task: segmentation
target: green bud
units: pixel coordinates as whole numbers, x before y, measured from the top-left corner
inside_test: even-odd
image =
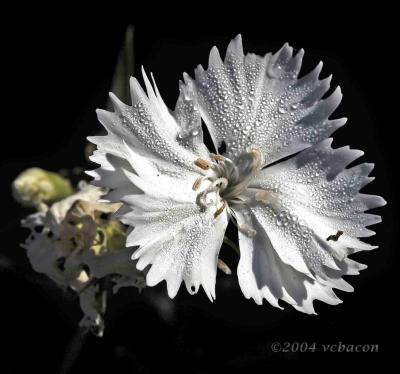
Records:
[[[59,174],[38,168],[30,168],[19,174],[12,184],[13,197],[24,206],[38,207],[43,203],[51,203],[62,199],[74,193],[70,181],[60,176]]]

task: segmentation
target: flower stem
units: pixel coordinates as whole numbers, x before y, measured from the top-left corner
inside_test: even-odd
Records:
[[[59,373],[64,374],[71,373],[79,357],[88,336],[88,331],[79,327],[73,335],[71,340],[67,348],[63,359],[60,368]]]

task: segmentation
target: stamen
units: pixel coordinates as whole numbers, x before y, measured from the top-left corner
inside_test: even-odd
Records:
[[[214,214],[214,218],[216,218],[222,213],[225,208],[225,202],[223,202],[221,206],[222,207],[220,207],[216,210]]]
[[[194,183],[193,184],[192,188],[194,191],[198,190],[198,189],[200,186],[202,181],[202,177],[197,177]]]
[[[261,202],[265,204],[267,204],[271,196],[271,193],[265,190],[259,190],[261,191],[257,191],[255,195],[255,200]]]
[[[254,160],[254,162],[256,169],[260,169],[262,164],[263,159],[262,154],[259,149],[252,149],[248,152],[253,156]]]
[[[224,273],[228,275],[231,275],[232,273],[231,269],[229,267],[223,260],[219,259],[218,260],[217,267]]]
[[[201,159],[200,158],[194,161],[195,165],[204,170],[208,170],[210,168],[210,164],[207,160]]]
[[[212,153],[210,153],[211,158],[217,161],[221,161],[221,162],[225,161],[225,157],[221,155]]]
[[[203,181],[207,180],[212,183],[209,184],[199,192],[196,198],[196,202],[200,207],[204,211],[212,207],[216,209],[213,217],[217,218],[223,211],[226,207],[229,215],[229,207],[231,204],[236,205],[243,205],[251,198],[267,203],[272,197],[270,192],[252,188],[252,193],[247,195],[244,193],[249,187],[250,182],[262,167],[262,153],[257,149],[248,149],[233,161],[219,154],[210,153],[208,159],[199,158],[194,161],[195,165],[204,170],[209,171],[203,176],[197,177],[192,186],[193,191],[199,191]],[[257,233],[255,230],[249,226],[242,228],[246,235],[253,236]]]
[[[241,196],[237,196],[237,197],[230,199],[229,202],[231,204],[239,205],[243,205],[247,203],[248,199],[245,197]]]
[[[243,224],[238,227],[240,231],[246,235],[246,236],[250,237],[254,237],[257,233],[257,231],[253,228],[247,224]]]

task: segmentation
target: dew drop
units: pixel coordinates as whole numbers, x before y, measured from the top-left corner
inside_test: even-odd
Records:
[[[286,113],[286,109],[282,107],[279,107],[278,110],[279,113],[284,114]]]

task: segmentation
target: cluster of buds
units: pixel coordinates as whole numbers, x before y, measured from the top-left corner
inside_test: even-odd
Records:
[[[102,336],[104,328],[103,318],[106,308],[107,293],[111,285],[116,293],[120,287],[133,286],[141,290],[145,285],[145,274],[136,269],[136,262],[130,259],[135,248],[125,248],[126,234],[126,227],[114,218],[114,214],[122,205],[102,202],[101,197],[106,193],[104,189],[80,182],[77,191],[73,190],[69,181],[55,173],[36,168],[21,173],[13,183],[13,192],[16,199],[24,205],[35,207],[37,212],[28,216],[22,221],[22,225],[32,231],[22,247],[26,248],[28,257],[34,270],[46,275],[62,288],[72,290],[79,296],[80,304],[84,316],[79,325],[89,328],[95,335]]]

